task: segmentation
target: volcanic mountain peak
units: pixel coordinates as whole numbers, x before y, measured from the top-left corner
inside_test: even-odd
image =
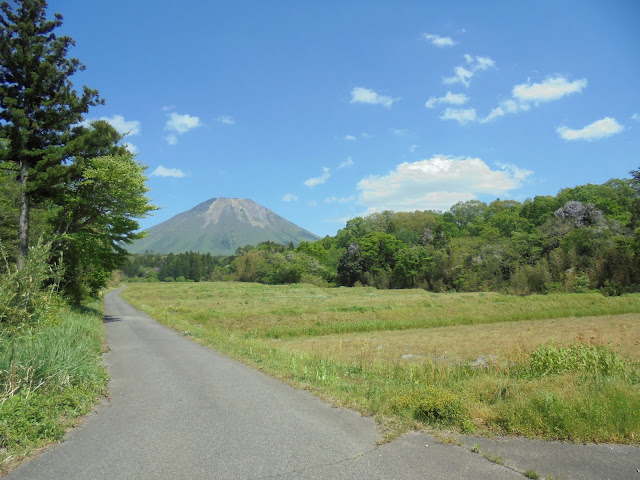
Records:
[[[296,245],[302,241],[316,241],[319,237],[286,220],[270,210],[249,199],[231,198],[212,198],[147,230],[148,236],[137,241],[128,248],[131,253],[141,253],[148,250],[158,253],[177,253],[192,251],[217,255],[229,255],[234,253],[238,247],[257,244],[266,241],[272,241],[278,243],[292,243]]]

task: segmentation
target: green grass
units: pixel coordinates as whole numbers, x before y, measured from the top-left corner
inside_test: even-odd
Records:
[[[104,337],[101,306],[97,303],[82,311],[62,309],[55,321],[33,327],[27,331],[0,332],[0,472],[6,470],[13,463],[33,450],[50,442],[60,440],[69,426],[73,425],[74,420],[90,411],[98,396],[105,392],[107,376],[101,360]]]
[[[163,323],[207,345],[334,402],[376,417],[388,439],[410,428],[441,428],[481,434],[515,434],[538,438],[601,442],[640,443],[640,365],[619,345],[593,345],[588,338],[568,345],[544,345],[501,357],[499,362],[473,369],[468,362],[444,363],[427,357],[405,361],[398,357],[379,355],[367,347],[344,358],[332,349],[305,350],[303,346],[329,334],[358,332],[383,338],[386,331],[412,328],[411,336],[437,335],[441,326],[459,327],[473,337],[497,323],[514,324],[567,317],[603,315],[602,328],[621,328],[610,315],[640,311],[640,295],[605,297],[599,294],[564,294],[522,297],[489,293],[467,294],[434,294],[419,290],[378,290],[367,288],[322,289],[307,285],[275,286],[232,283],[196,283],[192,284],[136,284],[124,290],[122,296]],[[625,319],[626,335],[637,335],[637,316]],[[296,349],[289,347],[295,338]]]

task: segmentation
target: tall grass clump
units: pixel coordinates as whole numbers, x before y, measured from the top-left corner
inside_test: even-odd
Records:
[[[16,266],[9,264],[0,244],[0,252],[3,262],[3,271],[0,275],[0,329],[20,328],[54,319],[62,303],[58,296],[58,288],[64,271],[60,265],[53,267],[48,264],[51,245],[40,242],[30,247],[29,254],[24,260],[23,270],[17,270]]]
[[[627,371],[629,366],[622,357],[608,346],[584,344],[576,344],[568,346],[562,346],[544,345],[539,347],[530,354],[530,372],[534,375],[542,375],[559,374],[567,372],[581,372],[602,377],[602,376],[621,375]]]

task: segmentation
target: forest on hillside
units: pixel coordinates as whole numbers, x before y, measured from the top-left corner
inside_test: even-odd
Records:
[[[306,283],[322,286],[374,286],[378,288],[421,288],[431,291],[493,291],[522,294],[556,291],[579,292],[597,288],[608,296],[640,289],[640,170],[634,170],[629,179],[612,179],[600,185],[589,184],[561,190],[556,196],[537,196],[524,202],[497,199],[489,204],[476,200],[456,203],[446,212],[431,211],[399,212],[386,211],[352,219],[333,237],[328,236],[313,243],[281,245],[270,242],[239,248],[233,256],[219,257],[194,252],[164,255],[151,252],[130,257],[121,271],[129,278],[150,281],[235,281],[271,284]]]

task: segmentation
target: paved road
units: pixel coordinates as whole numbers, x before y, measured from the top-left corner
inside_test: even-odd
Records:
[[[27,479],[274,479],[518,479],[525,478],[511,468],[493,463],[463,447],[442,444],[425,434],[410,434],[391,444],[377,446],[378,435],[373,421],[356,413],[327,405],[306,392],[299,391],[194,343],[181,335],[160,325],[121,300],[115,291],[105,297],[105,320],[110,351],[105,357],[111,378],[110,397],[78,428],[69,433],[65,442],[48,450],[37,458],[18,467],[8,478],[12,480]],[[526,444],[521,450],[485,443],[485,451],[495,448],[507,462],[521,471],[538,466],[538,473],[571,478],[608,478],[599,474],[604,469],[611,478],[640,479],[634,468],[636,459],[640,469],[640,450],[629,447],[617,447],[614,455],[602,449],[607,464],[590,450],[582,459],[578,451],[575,465],[589,471],[589,461],[599,468],[595,476],[565,474],[573,468],[570,462],[557,462],[557,455],[532,456]],[[557,453],[561,451],[562,443],[551,449]],[[610,467],[621,462],[623,467]]]

